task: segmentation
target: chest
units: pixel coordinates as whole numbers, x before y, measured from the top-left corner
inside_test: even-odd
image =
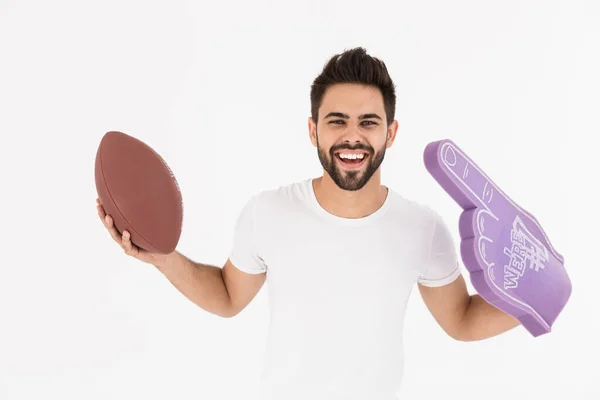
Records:
[[[321,221],[317,218],[288,218],[285,223],[275,223],[262,233],[261,255],[268,268],[267,277],[270,296],[277,300],[277,304],[286,304],[287,308],[297,305],[303,309],[310,309],[310,303],[320,310],[349,308],[356,312],[360,309],[370,310],[397,305],[402,308],[427,259],[428,243],[419,229],[407,222],[404,226],[402,220],[375,224],[351,226],[334,225]]]

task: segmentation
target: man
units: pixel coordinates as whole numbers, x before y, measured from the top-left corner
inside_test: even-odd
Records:
[[[405,308],[412,289],[417,283],[425,304],[441,327],[452,338],[463,341],[479,340],[500,334],[518,325],[518,321],[487,303],[478,295],[470,296],[461,273],[452,237],[440,216],[428,207],[408,200],[380,183],[380,168],[386,151],[394,142],[398,128],[395,119],[395,87],[383,62],[368,55],[364,49],[356,48],[332,57],[311,87],[311,116],[308,120],[308,132],[324,170],[323,176],[260,192],[247,202],[236,223],[233,249],[223,268],[194,262],[177,252],[167,255],[150,254],[133,246],[127,231],[121,237],[99,205],[99,214],[113,238],[130,255],[155,266],[189,299],[208,312],[224,317],[233,317],[245,308],[268,279],[271,317],[263,383],[263,398],[275,400],[308,399],[346,399],[391,400],[399,388],[403,371],[402,337]]]

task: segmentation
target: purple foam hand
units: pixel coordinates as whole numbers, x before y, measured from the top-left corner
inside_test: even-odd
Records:
[[[553,247],[536,218],[518,205],[499,189],[473,161],[450,140],[442,140],[428,144],[424,152],[424,160],[427,170],[441,186],[463,209],[458,223],[461,240],[460,251],[463,262],[470,275],[472,284],[484,300],[517,319],[535,337],[550,332],[553,324],[570,298],[572,288],[570,279],[564,267],[564,258]]]

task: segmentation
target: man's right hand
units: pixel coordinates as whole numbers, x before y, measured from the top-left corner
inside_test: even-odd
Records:
[[[168,254],[152,253],[140,248],[132,243],[130,239],[130,233],[126,230],[121,235],[115,227],[111,216],[106,214],[99,199],[97,199],[97,209],[99,217],[111,236],[117,244],[119,244],[126,254],[146,263],[154,265],[158,267],[164,266],[168,260],[170,255]]]
[[[237,269],[228,258],[223,268],[205,264],[195,263],[176,251],[169,254],[152,253],[140,248],[132,243],[130,239],[130,233],[125,230],[122,235],[115,227],[112,219],[106,212],[97,198],[97,208],[99,217],[113,239],[123,250],[126,254],[146,263],[154,265],[183,295],[206,311],[224,317],[232,317],[245,308],[256,295],[266,280],[266,273],[256,274],[249,274]]]

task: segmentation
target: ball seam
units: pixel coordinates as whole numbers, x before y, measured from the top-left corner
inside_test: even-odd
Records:
[[[130,230],[135,232],[138,235],[145,241],[155,248],[164,253],[164,251],[150,241],[146,239],[143,235],[138,232],[127,219],[120,210],[115,200],[112,195],[111,191],[107,182],[105,176],[103,165],[103,152],[101,146],[100,153],[100,161],[102,174],[102,178],[108,194],[117,211],[126,223],[127,225],[131,227]],[[114,224],[112,225],[116,228]]]

